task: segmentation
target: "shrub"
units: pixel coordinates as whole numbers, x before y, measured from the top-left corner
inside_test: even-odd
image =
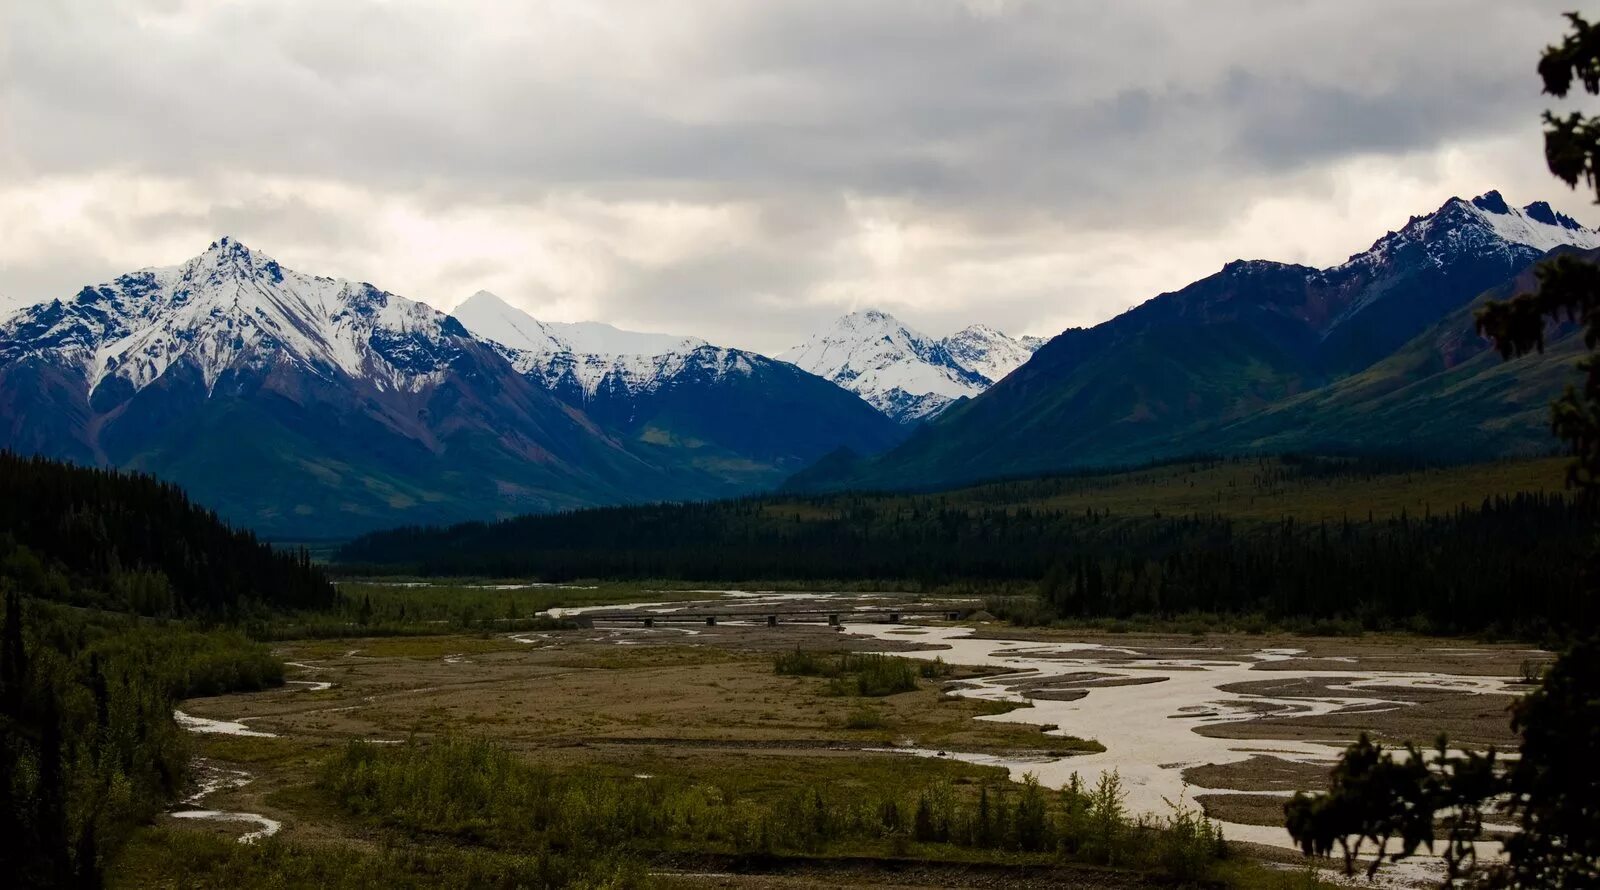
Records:
[[[846,718],[845,728],[855,730],[880,730],[889,728],[889,722],[883,714],[874,708],[862,706],[853,709]]]
[[[880,697],[916,690],[918,676],[941,676],[949,670],[942,662],[924,663],[920,666],[911,660],[892,656],[843,652],[834,654],[796,650],[780,654],[774,658],[775,673],[780,675],[825,677],[832,680],[828,687],[829,694],[845,696]]]

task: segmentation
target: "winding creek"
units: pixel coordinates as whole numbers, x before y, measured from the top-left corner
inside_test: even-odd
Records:
[[[236,838],[239,843],[249,844],[277,834],[282,828],[281,822],[258,813],[212,809],[200,806],[205,799],[214,794],[243,787],[254,779],[247,771],[222,767],[202,759],[195,764],[199,779],[197,789],[181,801],[181,807],[168,813],[172,818],[190,820],[248,824],[256,827]],[[277,738],[275,733],[251,729],[245,725],[244,720],[230,721],[197,717],[175,709],[174,716],[179,725],[191,732],[265,738]],[[297,687],[305,691],[320,691],[332,688],[332,682],[305,680],[286,680],[285,685]],[[316,670],[310,666],[296,662],[285,662],[289,666],[308,672]]]

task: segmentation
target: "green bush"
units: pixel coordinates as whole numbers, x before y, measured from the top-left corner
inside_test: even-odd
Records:
[[[832,680],[828,687],[830,694],[845,696],[880,697],[916,690],[918,677],[934,678],[947,675],[950,669],[940,660],[919,663],[909,659],[877,654],[839,653],[821,653],[796,649],[792,652],[779,654],[773,661],[777,675],[824,677]]]
[[[355,742],[327,762],[318,783],[342,809],[363,819],[421,836],[437,836],[524,854],[553,849],[581,858],[585,851],[644,857],[660,852],[692,850],[737,854],[859,852],[864,845],[884,855],[910,851],[912,844],[947,844],[970,849],[1198,873],[1220,853],[1220,836],[1198,817],[1174,818],[1170,826],[1133,824],[1123,806],[1120,780],[1114,773],[1102,777],[1091,791],[1076,777],[1059,792],[1030,779],[1021,784],[986,782],[975,789],[940,783],[908,793],[891,787],[874,794],[825,782],[753,796],[730,787],[667,777],[644,780],[586,769],[558,771],[524,762],[515,755],[481,740],[448,739],[387,747]]]
[[[1156,859],[1161,870],[1170,877],[1182,881],[1199,881],[1210,876],[1215,862],[1227,854],[1221,828],[1195,809],[1180,802],[1172,804],[1173,811],[1168,817],[1156,845]]]
[[[6,597],[6,616],[0,631],[0,794],[7,803],[0,810],[8,842],[0,847],[0,872],[20,886],[97,886],[101,862],[124,842],[132,829],[165,809],[187,783],[191,754],[188,736],[174,722],[173,707],[181,696],[261,689],[282,682],[282,666],[262,647],[235,633],[212,632],[24,599],[12,591]]]
[[[846,718],[845,728],[855,730],[880,730],[889,728],[889,722],[883,714],[874,708],[862,706],[852,710]]]

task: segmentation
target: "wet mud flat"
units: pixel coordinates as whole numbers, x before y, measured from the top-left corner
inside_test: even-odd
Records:
[[[1200,638],[1012,632],[992,627],[928,627],[918,635],[927,648],[909,655],[1010,670],[998,675],[957,684],[957,693],[993,700],[1025,701],[1029,707],[980,720],[1026,719],[1055,724],[1061,731],[1098,739],[1106,751],[1060,761],[1004,763],[1018,779],[1030,774],[1049,785],[1113,770],[1125,781],[1133,810],[1158,814],[1190,800],[1223,825],[1226,835],[1275,858],[1294,849],[1282,823],[1282,806],[1295,790],[1320,791],[1337,754],[1363,731],[1388,742],[1417,738],[1425,746],[1443,732],[1460,744],[1508,746],[1513,741],[1507,708],[1524,689],[1525,664],[1549,654],[1514,646],[1475,647],[1429,640],[1362,640],[1236,637]],[[1402,886],[1431,879],[1430,862],[1401,868],[1393,880]],[[879,639],[889,636],[882,628],[864,627],[851,631]]]

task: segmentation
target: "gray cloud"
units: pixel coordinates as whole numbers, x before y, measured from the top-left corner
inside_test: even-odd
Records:
[[[980,320],[1034,333],[1096,320],[1239,256],[1336,259],[1455,193],[1502,187],[1516,200],[1549,197],[1580,216],[1587,208],[1545,176],[1538,155],[1536,53],[1562,31],[1561,1],[1124,0],[1115,4],[937,0],[674,0],[523,4],[279,0],[227,3],[56,0],[0,10],[0,292],[44,299],[134,265],[178,261],[224,230],[317,273],[357,276],[447,306],[486,285],[544,315],[583,314],[775,350],[841,310],[878,303],[936,331]]]

